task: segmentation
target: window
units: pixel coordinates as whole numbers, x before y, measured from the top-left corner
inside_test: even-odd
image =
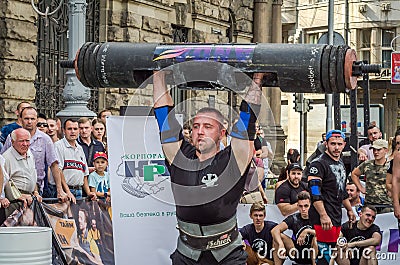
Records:
[[[319,35],[318,33],[312,33],[314,34],[309,34],[308,37],[308,43],[312,44],[316,44],[318,43]]]
[[[359,56],[360,60],[371,62],[371,29],[361,29],[360,31],[359,29],[359,34],[357,46],[359,51]]]
[[[382,45],[382,53],[381,57],[382,63],[382,68],[390,68],[391,66],[391,52],[392,52],[390,44],[391,44],[391,42],[395,36],[395,29],[382,29],[382,35],[381,33],[382,39],[381,41]]]

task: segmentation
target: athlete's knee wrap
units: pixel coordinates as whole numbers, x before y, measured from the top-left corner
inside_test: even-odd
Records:
[[[176,142],[182,139],[183,138],[182,133],[181,134],[182,129],[175,116],[175,113],[172,106],[162,106],[164,107],[155,108],[154,111],[157,122],[159,127],[160,133],[161,142],[162,144],[167,143]]]
[[[257,119],[258,114],[260,110],[260,105],[252,104],[250,104],[243,100],[240,106],[240,117],[239,121],[235,123],[232,129],[231,136],[237,138],[242,139],[253,140],[255,137],[256,132],[255,123]]]
[[[321,184],[321,179],[312,179],[308,181],[310,192],[312,200],[313,201],[317,201],[322,200],[321,188],[322,182]]]

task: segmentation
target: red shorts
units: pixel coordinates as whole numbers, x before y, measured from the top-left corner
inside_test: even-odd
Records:
[[[341,230],[341,226],[334,226],[329,230],[323,230],[321,225],[314,225],[314,229],[316,233],[316,235],[317,241],[321,242],[332,243],[336,243],[337,240],[339,236]]]

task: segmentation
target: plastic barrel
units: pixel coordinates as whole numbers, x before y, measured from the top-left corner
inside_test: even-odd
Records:
[[[47,265],[52,264],[52,232],[51,228],[45,227],[27,227],[0,227],[0,265],[17,265],[21,264],[32,265]]]

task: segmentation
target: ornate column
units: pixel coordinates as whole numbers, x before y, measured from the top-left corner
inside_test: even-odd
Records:
[[[79,118],[80,117],[94,117],[97,115],[86,107],[90,98],[90,89],[82,85],[82,84],[77,78],[74,69],[70,69],[66,72],[67,80],[64,88],[63,95],[66,105],[65,109],[57,113],[57,116],[63,120],[73,117]],[[68,60],[74,60],[77,50],[85,43],[86,19],[86,0],[71,0],[68,2],[69,8],[69,41]]]

